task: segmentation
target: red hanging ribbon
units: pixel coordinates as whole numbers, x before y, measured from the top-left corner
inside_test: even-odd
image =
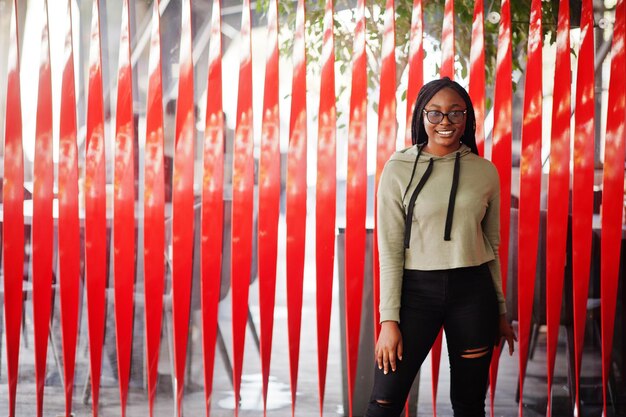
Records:
[[[500,243],[499,252],[503,292],[506,296],[509,244],[510,214],[511,182],[512,154],[512,82],[511,21],[509,0],[502,0],[498,41],[494,111],[495,118],[494,123],[493,137],[492,160],[498,171],[500,179]],[[490,394],[491,416],[494,417],[494,400],[500,351],[499,346],[494,349],[491,366],[490,381]]]
[[[134,189],[134,141],[135,137],[132,102],[132,69],[130,59],[129,1],[123,0],[118,71],[118,83],[116,120],[114,188],[114,266],[116,336],[118,368],[118,375],[122,416],[126,416],[126,408],[131,359],[133,324],[133,303],[135,258]]]
[[[267,404],[267,396],[273,331],[276,282],[278,227],[280,204],[280,120],[278,99],[279,95],[279,65],[277,1],[271,0],[268,11],[268,42],[269,46],[266,63],[263,116],[262,124],[260,166],[259,175],[258,247],[259,287],[261,334],[260,346],[263,387],[263,402],[265,415]]]
[[[557,35],[557,49],[553,97],[549,179],[546,245],[546,305],[547,327],[547,386],[548,390],[547,407],[547,416],[552,416],[551,405],[553,376],[560,321],[561,303],[563,292],[564,272],[566,260],[566,244],[568,223],[569,187],[570,131],[571,103],[571,73],[569,31],[569,0],[561,0],[559,4]]]
[[[327,0],[325,5],[324,26],[324,33],[321,60],[322,64],[320,86],[320,95],[318,123],[316,209],[316,290],[318,359],[318,383],[320,396],[319,405],[323,411],[327,366],[334,268],[335,230],[336,195],[336,125],[334,55],[333,16],[333,0]]]
[[[352,66],[352,78],[348,143],[348,169],[346,203],[346,226],[345,303],[346,333],[347,339],[349,415],[352,415],[353,397],[357,363],[362,303],[362,294],[364,273],[366,200],[367,185],[366,180],[367,108],[367,83],[365,41],[365,0],[359,0],[356,9],[356,25],[354,37],[354,52]]]
[[[395,54],[395,18],[394,0],[386,0],[382,54],[382,64],[380,78],[379,115],[378,124],[377,155],[374,204],[377,213],[377,192],[380,176],[385,164],[395,150],[397,133],[396,120],[396,77]],[[380,295],[378,246],[377,241],[377,231],[375,226],[373,244],[373,274],[374,302],[373,309],[374,313],[375,339],[377,339],[380,329],[379,299]]]
[[[5,313],[7,364],[9,402],[9,417],[15,417],[15,407],[18,371],[22,309],[23,268],[24,256],[24,226],[23,201],[24,165],[22,139],[22,123],[20,89],[20,79],[17,1],[14,0],[10,26],[10,31],[5,124],[3,196],[3,238],[2,242],[4,282],[4,305]]]
[[[203,162],[204,166],[202,196],[202,231],[201,296],[203,331],[203,353],[206,417],[210,414],[216,340],[222,256],[223,214],[223,198],[224,120],[222,102],[222,76],[221,11],[220,0],[214,0],[212,13],[208,73],[206,121],[203,154]]]
[[[476,130],[475,134],[478,151],[480,155],[484,156],[484,145],[485,137],[484,130],[485,108],[485,56],[484,51],[485,47],[484,34],[484,0],[475,0],[474,6],[471,43],[470,52],[470,73],[469,92],[474,108],[476,123]]]
[[[254,183],[252,89],[251,24],[249,0],[244,0],[242,14],[241,37],[242,41],[238,91],[237,120],[234,143],[233,176],[231,262],[232,296],[233,370],[233,375],[235,399],[235,415],[238,417],[240,392],[246,325],[248,314],[248,299],[251,269],[252,247],[253,207],[253,197]]]
[[[572,193],[572,247],[573,269],[573,306],[576,392],[575,413],[580,416],[580,387],[581,364],[586,320],[592,241],[593,188],[594,176],[594,108],[595,104],[594,83],[594,62],[593,5],[591,0],[583,0],[581,12],[581,43],[578,59],[575,120],[573,188]]]
[[[423,84],[423,63],[424,59],[423,38],[423,13],[422,0],[414,0],[412,11],[412,18],[410,39],[409,58],[408,63],[409,69],[407,91],[407,99],[405,137],[405,146],[408,147],[412,145],[411,128],[412,114],[415,101],[419,91]]]
[[[519,408],[519,415],[523,416],[523,385],[525,377],[528,354],[536,272],[538,239],[539,233],[541,180],[542,92],[542,59],[541,0],[533,0],[531,5],[524,101],[521,144],[519,220],[518,227],[518,259],[525,260],[518,263],[518,311],[519,345],[519,391],[520,395]]]
[[[68,0],[68,9],[66,24],[65,53],[66,60],[63,70],[60,117],[60,131],[58,175],[59,194],[59,250],[60,280],[60,302],[62,326],[62,342],[64,374],[66,417],[71,415],[78,323],[80,279],[80,240],[78,210],[78,163],[76,105],[73,55],[71,2]]]
[[[292,416],[295,416],[295,405],[299,357],[304,266],[306,228],[307,162],[307,124],[306,101],[306,62],[305,39],[305,7],[304,0],[298,0],[296,15],[296,28],[293,55],[293,69],[292,92],[286,192],[286,215],[287,237],[286,245],[287,263],[287,291],[288,325]]]
[[[179,417],[182,415],[182,406],[189,323],[192,269],[194,217],[194,196],[193,189],[195,129],[194,114],[194,96],[192,46],[191,0],[184,0],[182,4],[181,37],[178,94],[176,116],[176,135],[174,159],[172,197],[173,207],[172,234],[173,238],[172,311],[173,320],[176,397],[177,413]]]
[[[441,77],[447,77],[454,79],[455,40],[454,35],[454,4],[453,0],[446,0],[445,3],[444,18],[442,32],[441,53],[442,51],[442,61],[440,73]]]
[[[92,6],[91,38],[90,43],[88,101],[86,128],[85,185],[85,244],[86,292],[88,312],[88,327],[90,354],[90,371],[92,398],[92,416],[98,416],[99,391],[105,326],[107,271],[106,208],[106,162],[103,102],[103,86],[101,53],[100,10],[98,1],[94,0]]]
[[[43,2],[45,18],[42,29],[38,93],[34,167],[33,211],[32,228],[32,258],[33,302],[35,357],[35,365],[37,416],[43,416],[43,400],[47,355],[52,290],[53,258],[53,200],[54,170],[52,155],[52,99],[51,76],[47,0]]]
[[[601,321],[602,355],[603,415],[607,417],[607,386],[611,363],[616,305],[618,290],[621,245],[623,225],[624,157],[626,129],[626,81],[622,73],[626,65],[626,3],[620,0],[616,6],[611,56],[611,76],[609,86],[609,91],[603,180],[601,254]]]
[[[442,64],[440,74],[441,77],[448,77],[454,80],[454,59],[455,55],[454,36],[454,5],[453,0],[446,0],[445,4],[444,19],[442,31],[442,39],[441,43],[442,57]],[[432,391],[433,415],[436,417],[436,401],[437,395],[440,364],[440,359],[442,347],[443,331],[441,328],[431,350]]]
[[[158,370],[157,372],[160,345],[163,309],[165,237],[165,223],[164,204],[165,200],[164,181],[164,151],[161,62],[160,22],[159,1],[153,2],[153,12],[151,26],[151,39],[149,59],[149,75],[147,101],[144,179],[145,183],[144,194],[144,287],[146,350],[147,358],[148,397],[149,413],[153,417]]]

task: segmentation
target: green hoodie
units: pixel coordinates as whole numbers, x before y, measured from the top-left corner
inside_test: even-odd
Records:
[[[403,269],[428,270],[440,270],[476,266],[488,262],[497,296],[501,315],[507,311],[501,287],[501,277],[498,250],[500,239],[500,190],[497,170],[491,162],[472,153],[469,147],[462,144],[458,151],[441,157],[422,152],[416,164],[418,149],[414,146],[395,153],[385,165],[378,188],[377,230],[380,265],[380,321],[399,321],[399,315],[403,273]],[[414,191],[430,164],[432,169],[415,200],[411,223],[405,224],[410,201]],[[458,182],[456,192],[451,192],[458,152]],[[443,238],[447,223],[451,223],[449,240]]]

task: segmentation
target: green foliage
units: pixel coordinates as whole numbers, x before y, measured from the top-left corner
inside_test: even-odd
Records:
[[[367,0],[366,9],[366,52],[368,56],[368,82],[370,88],[375,88],[379,82],[379,76],[385,4],[385,0]],[[336,58],[340,72],[344,73],[350,69],[354,37],[353,31],[356,1],[338,0],[335,2],[334,25],[335,47]],[[455,42],[457,66],[461,65],[461,74],[464,78],[468,75],[474,0],[455,0]],[[531,0],[516,0],[511,2],[512,52],[513,70],[524,71],[529,22],[530,6]],[[310,71],[318,72],[320,65],[314,65],[320,60],[323,40],[323,23],[325,0],[306,0],[306,18],[307,56]],[[492,87],[495,77],[500,5],[500,0],[486,0],[484,15],[486,78],[488,93]],[[398,81],[408,62],[409,44],[413,0],[395,0],[396,56]],[[424,37],[429,39],[436,51],[440,48],[440,44],[444,10],[444,0],[423,0]],[[280,43],[281,53],[289,55],[291,51],[293,38],[289,35],[295,28],[296,1],[279,1],[280,26],[282,34]],[[554,42],[556,37],[556,27],[558,7],[558,0],[542,0],[544,42]],[[257,4],[258,11],[265,12],[270,0],[259,0]],[[351,14],[351,20],[348,24],[345,19],[338,18],[338,13]]]

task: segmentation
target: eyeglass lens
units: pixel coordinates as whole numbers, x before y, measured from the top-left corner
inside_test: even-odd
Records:
[[[435,124],[442,123],[444,116],[447,116],[450,123],[457,124],[462,122],[465,112],[466,111],[452,111],[448,113],[444,113],[439,111],[433,110],[435,111],[426,111],[426,116],[429,122]]]

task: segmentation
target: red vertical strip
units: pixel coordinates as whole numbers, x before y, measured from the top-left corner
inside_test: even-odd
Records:
[[[46,366],[52,287],[53,259],[52,245],[53,239],[53,220],[52,215],[54,172],[52,153],[52,96],[47,4],[47,0],[44,3],[44,18],[42,30],[38,92],[36,136],[35,143],[32,235],[33,267],[33,305],[35,356],[35,364],[37,412],[38,417],[43,416],[43,400]]]
[[[87,132],[85,166],[85,241],[87,305],[88,309],[88,326],[90,353],[90,372],[92,396],[92,416],[98,416],[98,410],[102,349],[104,338],[106,303],[105,295],[107,279],[106,214],[106,169],[103,100],[103,89],[101,51],[100,13],[98,0],[94,0],[92,7],[91,38],[89,61],[89,84],[86,128]]]
[[[305,9],[304,0],[298,0],[296,19],[296,28],[293,53],[293,76],[287,175],[286,202],[286,212],[287,234],[286,246],[287,262],[287,291],[288,325],[292,416],[295,416],[295,404],[297,385],[300,341],[303,282],[305,252],[307,179],[307,123],[306,100],[306,62],[305,39]]]
[[[129,1],[124,0],[123,4],[119,53],[116,121],[114,187],[114,253],[116,340],[117,347],[118,373],[122,416],[125,416],[129,381],[132,344],[135,240],[134,209],[134,128],[132,98],[132,72],[130,54]]]
[[[405,146],[411,146],[412,142],[411,133],[411,124],[413,108],[419,90],[423,84],[423,63],[424,59],[423,38],[423,13],[422,0],[414,0],[413,4],[410,40],[409,61],[409,70],[407,92],[406,126],[405,135]]]
[[[626,128],[626,82],[622,73],[626,65],[626,3],[622,0],[617,3],[611,55],[611,74],[609,90],[603,183],[601,252],[601,302],[602,369],[604,416],[607,416],[607,384],[610,371],[613,342],[615,315],[618,287],[623,218],[624,159]]]
[[[374,203],[376,208],[378,184],[384,165],[395,150],[395,145],[397,132],[396,121],[396,101],[395,97],[396,87],[395,42],[395,17],[394,0],[387,0],[385,13],[382,54],[382,64],[380,78],[380,88],[377,151]],[[376,227],[374,230],[373,271],[374,304],[373,309],[374,313],[375,339],[380,332],[379,313],[379,264]]]
[[[202,187],[202,261],[201,296],[203,323],[203,353],[206,415],[209,417],[213,378],[218,310],[222,256],[223,212],[223,175],[224,145],[224,121],[222,105],[222,78],[221,11],[220,0],[214,0],[212,13],[207,93],[207,103],[203,158],[204,169]]]
[[[179,78],[176,118],[176,133],[172,193],[173,209],[173,274],[172,278],[174,350],[177,415],[182,416],[182,405],[189,322],[192,268],[193,235],[194,225],[194,196],[193,189],[195,129],[194,116],[194,82],[192,51],[191,0],[184,0],[182,4],[181,39],[180,47]]]
[[[442,54],[442,63],[440,73],[440,77],[448,77],[454,80],[454,59],[455,55],[454,36],[454,5],[453,0],[446,0],[445,4],[444,19],[442,31],[442,40],[441,44]],[[440,361],[442,346],[443,331],[441,329],[431,349],[432,391],[433,415],[436,417],[436,400],[437,396]]]
[[[144,178],[145,182],[144,195],[144,288],[147,367],[149,412],[151,417],[154,413],[154,402],[156,394],[157,371],[161,334],[163,308],[165,235],[164,194],[164,153],[162,89],[159,0],[153,2],[153,12],[151,25],[151,41],[149,59],[149,74],[147,100],[146,131]]]
[[[443,326],[439,332],[437,337],[431,349],[431,361],[432,379],[431,383],[432,387],[431,397],[433,406],[433,416],[436,417],[437,414],[436,409],[436,403],[438,387],[438,382],[440,366],[440,360],[442,348],[443,330]]]
[[[559,4],[557,35],[557,50],[553,97],[549,179],[546,248],[546,304],[547,326],[547,379],[548,393],[547,416],[552,416],[551,397],[554,368],[560,321],[561,303],[563,291],[564,273],[566,258],[566,244],[568,223],[569,189],[570,129],[571,105],[571,74],[569,28],[569,0],[561,0]]]
[[[591,255],[594,167],[594,108],[595,104],[594,85],[594,62],[593,5],[591,0],[583,0],[581,14],[581,44],[578,57],[576,95],[574,150],[574,162],[572,200],[573,301],[576,394],[575,413],[580,416],[580,386],[581,363],[584,339]]]
[[[354,41],[354,53],[352,65],[352,78],[348,143],[348,168],[346,206],[346,223],[345,308],[347,340],[349,415],[353,415],[352,410],[358,351],[362,302],[362,294],[364,273],[366,198],[367,187],[366,180],[367,108],[367,84],[365,42],[365,0],[358,0],[356,11],[356,25]]]
[[[475,0],[474,5],[471,43],[470,52],[470,72],[469,93],[473,103],[476,121],[476,130],[475,134],[478,151],[480,155],[484,155],[484,144],[485,138],[484,129],[485,107],[485,59],[484,50],[485,46],[484,35],[484,0]]]
[[[539,210],[541,186],[542,100],[542,59],[541,0],[533,0],[531,6],[524,99],[524,109],[522,126],[520,174],[520,196],[518,234],[518,258],[525,260],[518,263],[518,316],[519,338],[519,385],[520,389],[519,416],[523,416],[523,385],[525,377],[529,346],[531,318],[533,305],[539,228]]]
[[[60,302],[62,326],[62,341],[66,412],[67,417],[71,415],[78,323],[80,275],[80,243],[78,209],[78,165],[76,109],[72,29],[71,1],[68,1],[68,11],[66,23],[65,54],[66,60],[63,73],[60,118],[60,131],[58,175],[59,221]]]
[[[446,0],[445,3],[444,18],[442,32],[441,53],[442,51],[442,61],[440,73],[441,77],[447,77],[454,79],[455,40],[454,37],[454,0]]]
[[[260,304],[261,340],[260,344],[263,387],[264,414],[266,412],[268,384],[273,331],[276,282],[278,228],[280,197],[280,126],[278,98],[279,94],[279,66],[277,0],[272,0],[269,5],[268,14],[268,51],[266,63],[260,161],[259,180],[258,244],[259,286],[259,298],[264,301]]]
[[[7,97],[6,105],[5,126],[3,193],[3,229],[4,237],[2,241],[3,258],[4,288],[5,295],[4,299],[6,336],[7,368],[9,391],[9,417],[15,417],[15,410],[22,312],[22,292],[24,249],[24,226],[23,203],[24,164],[23,159],[21,105],[20,92],[19,44],[18,35],[17,1],[14,1],[10,27],[10,40],[8,60]]]
[[[320,416],[323,415],[323,408],[327,367],[334,267],[335,231],[336,191],[336,125],[334,55],[333,16],[333,0],[327,0],[325,5],[323,45],[321,59],[322,65],[320,85],[320,95],[318,125],[317,168],[316,209],[316,277],[317,289],[316,294],[317,316],[318,359],[318,381],[320,397]]]
[[[233,374],[235,398],[239,399],[248,307],[248,298],[251,268],[253,213],[253,192],[254,188],[253,155],[252,72],[250,0],[244,0],[242,12],[241,39],[242,39],[238,94],[237,117],[234,145],[233,172],[232,229],[231,260],[232,296],[233,358]],[[235,415],[238,416],[239,404],[235,401]]]
[[[501,15],[498,40],[494,110],[495,115],[493,137],[492,159],[498,171],[500,179],[500,240],[499,255],[500,259],[503,293],[506,294],[509,242],[510,214],[511,181],[512,149],[512,134],[511,130],[512,120],[512,80],[511,21],[509,0],[501,0]],[[493,355],[490,378],[490,392],[491,416],[494,416],[494,399],[497,377],[498,363],[500,355],[500,347],[495,348]]]

